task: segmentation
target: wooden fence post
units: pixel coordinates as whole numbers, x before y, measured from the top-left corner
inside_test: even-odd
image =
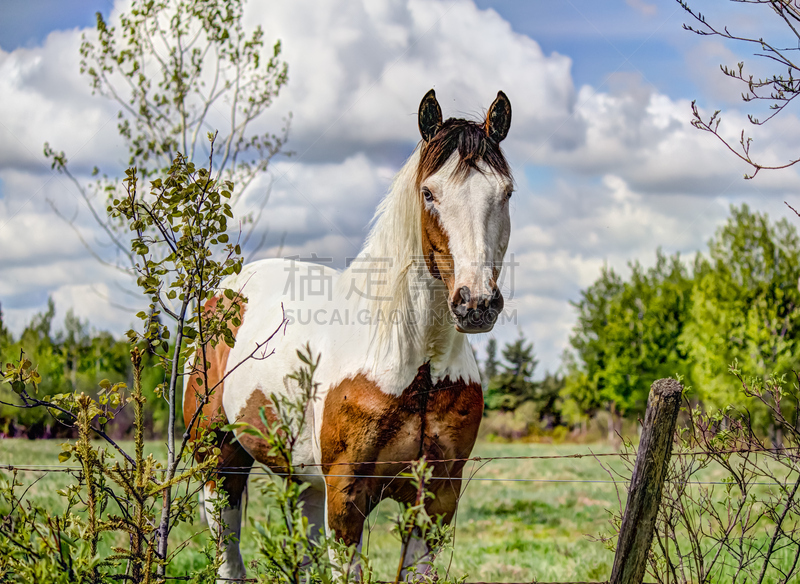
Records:
[[[651,386],[642,433],[629,489],[627,502],[621,525],[611,577],[610,584],[641,584],[645,573],[647,557],[653,538],[656,518],[661,498],[662,487],[668,468],[677,416],[680,408],[683,386],[675,379],[659,379]]]

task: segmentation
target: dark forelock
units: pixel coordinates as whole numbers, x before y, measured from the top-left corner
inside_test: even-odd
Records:
[[[446,121],[432,139],[423,145],[417,173],[417,184],[419,185],[423,179],[439,171],[457,149],[459,158],[456,174],[465,178],[471,169],[481,171],[477,162],[482,161],[493,171],[499,175],[510,178],[510,170],[499,144],[487,136],[484,125],[464,119],[451,118]]]

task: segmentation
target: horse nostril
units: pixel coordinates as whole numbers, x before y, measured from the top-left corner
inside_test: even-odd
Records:
[[[489,308],[497,313],[502,312],[504,305],[504,300],[502,295],[498,288],[494,288],[492,296],[489,304]]]
[[[468,305],[471,299],[471,294],[469,288],[465,286],[462,286],[451,302],[451,309],[455,315],[461,318],[465,318],[469,311]]]

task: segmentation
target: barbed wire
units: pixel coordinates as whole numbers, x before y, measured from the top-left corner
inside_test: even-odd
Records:
[[[460,458],[425,459],[428,464],[433,464],[463,462],[483,462],[525,460],[551,460],[614,457],[627,458],[637,456],[637,451],[625,452],[593,452],[587,453],[576,453],[557,455],[476,456]],[[673,452],[670,457],[682,457],[733,454],[779,454],[800,450],[800,446],[784,448],[736,448],[732,449],[679,452]],[[418,462],[417,458],[412,460],[348,461],[341,461],[314,463],[297,463],[293,468],[303,470],[307,468],[342,466],[385,465],[408,465]],[[43,469],[52,468],[66,468],[60,465],[22,465],[27,469],[39,468]],[[250,469],[250,466],[225,466],[216,468],[221,471]],[[18,466],[10,463],[0,463],[0,468],[8,468],[12,466]],[[152,469],[156,472],[165,472],[167,469]]]
[[[515,456],[502,456],[484,457],[478,456],[463,458],[433,459],[425,459],[429,464],[459,462],[488,462],[501,460],[546,460],[609,457],[626,457],[636,456],[636,452],[625,452],[595,453],[590,451],[590,453],[577,453],[562,455],[537,455]],[[789,448],[779,448],[767,449],[763,448],[753,449],[733,449],[713,451],[698,451],[671,453],[675,457],[747,453],[763,453],[767,452],[778,453],[794,450],[800,450],[800,447],[791,447]],[[351,465],[376,465],[399,464],[411,464],[418,461],[414,460],[408,460],[396,461],[342,461],[326,463],[301,463],[295,466],[300,469],[311,467],[321,467]]]
[[[323,478],[329,477],[334,478],[412,480],[414,476],[401,474],[391,475],[359,474],[334,474],[304,475],[276,472],[265,469],[242,467],[218,467],[215,472],[226,475],[274,476],[300,478],[312,476]],[[495,482],[553,483],[628,485],[630,480],[588,479],[551,479],[508,477],[465,477],[433,476],[426,479],[432,481]],[[29,465],[21,466],[5,464],[0,464],[0,470],[12,471],[50,473],[83,473],[83,467],[76,466],[59,468],[50,468],[51,465]],[[730,485],[731,481],[681,481],[668,479],[665,481],[689,485]],[[779,486],[784,483],[774,482],[753,482],[748,484],[752,486]],[[163,472],[165,469],[155,469]]]

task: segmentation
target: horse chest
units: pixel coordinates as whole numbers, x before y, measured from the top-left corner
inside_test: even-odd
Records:
[[[399,397],[385,394],[365,377],[360,375],[346,380],[330,391],[326,397],[320,440],[323,465],[359,462],[358,472],[365,473],[368,465],[370,474],[395,474],[402,465],[382,464],[370,465],[374,462],[406,461],[425,456],[429,459],[462,458],[468,456],[474,444],[483,410],[483,399],[480,385],[459,380],[454,382],[446,378],[435,383],[431,381],[429,364],[421,366],[415,380]]]

